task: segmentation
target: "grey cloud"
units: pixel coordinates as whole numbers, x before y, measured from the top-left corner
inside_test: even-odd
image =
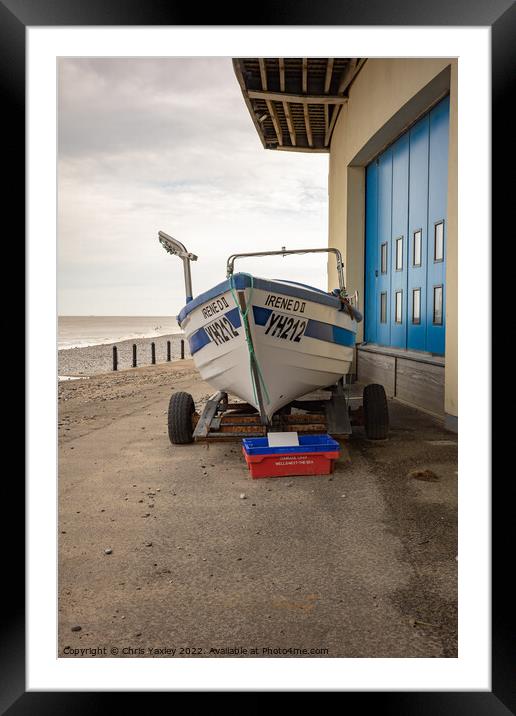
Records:
[[[152,315],[178,311],[183,302],[180,266],[162,252],[155,237],[160,227],[182,240],[201,257],[194,269],[194,287],[198,292],[223,279],[225,258],[234,251],[326,244],[327,156],[268,152],[261,146],[244,103],[229,58],[189,59],[166,58],[162,59],[61,59],[59,65],[59,176],[58,208],[59,308],[61,313],[148,313]],[[280,275],[324,286],[326,281],[324,261],[313,270],[307,260],[290,263],[264,260],[255,269],[263,275]]]
[[[112,154],[132,146],[136,152],[151,147],[176,147],[180,144],[194,148],[200,133],[212,133],[213,146],[225,142],[224,137],[247,133],[248,126],[242,101],[237,92],[228,91],[227,73],[231,71],[229,60],[143,59],[139,60],[117,59],[84,60],[61,60],[59,88],[59,142],[62,155],[105,150]],[[228,115],[235,119],[228,128]]]

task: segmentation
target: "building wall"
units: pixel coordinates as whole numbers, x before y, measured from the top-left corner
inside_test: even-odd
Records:
[[[348,103],[343,106],[336,124],[331,143],[329,175],[329,244],[342,250],[345,262],[347,287],[350,292],[358,290],[362,307],[364,301],[365,221],[365,166],[444,95],[450,93],[450,125],[448,175],[446,302],[446,348],[444,390],[444,411],[451,427],[458,417],[457,382],[457,60],[440,59],[368,59],[350,89]],[[337,285],[335,269],[330,259],[328,268],[330,290]],[[360,324],[357,340],[363,341],[363,324]]]
[[[447,282],[446,313],[446,341],[445,380],[445,414],[450,427],[457,429],[458,407],[458,143],[458,107],[457,103],[458,73],[457,63],[455,60],[451,66],[450,89],[450,97],[454,99],[450,104],[450,126],[448,176],[448,234],[446,284]]]

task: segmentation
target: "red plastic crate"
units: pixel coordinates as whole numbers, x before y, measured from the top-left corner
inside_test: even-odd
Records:
[[[251,475],[253,479],[261,478],[287,476],[318,475],[325,475],[333,473],[335,460],[339,458],[339,451],[315,452],[302,454],[282,453],[277,453],[265,455],[248,455],[243,447],[243,453]]]

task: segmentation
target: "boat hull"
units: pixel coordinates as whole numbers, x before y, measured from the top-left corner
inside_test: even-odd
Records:
[[[237,274],[231,283],[226,282],[195,299],[195,305],[185,307],[178,318],[189,342],[194,362],[202,378],[218,390],[232,394],[260,409],[260,392],[263,411],[269,420],[278,409],[314,390],[332,385],[349,372],[352,363],[357,323],[354,316],[342,309],[340,300],[321,291],[286,282],[251,279],[247,275]],[[255,379],[251,368],[251,352],[256,360]],[[248,336],[243,316],[247,308]]]

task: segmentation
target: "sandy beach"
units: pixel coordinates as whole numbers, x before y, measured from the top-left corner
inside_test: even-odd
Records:
[[[172,361],[180,359],[180,344],[185,335],[177,333],[155,337],[131,339],[115,343],[111,343],[58,350],[58,376],[88,376],[106,373],[112,370],[113,358],[113,345],[117,345],[118,357],[118,369],[123,370],[132,367],[132,345],[137,344],[137,360],[138,366],[151,365],[151,343],[154,342],[156,347],[156,363],[164,363],[167,358],[167,341],[171,341],[171,357]],[[188,341],[185,341],[185,357],[189,357]]]
[[[59,657],[269,657],[453,657],[457,655],[457,440],[427,415],[392,401],[391,406],[391,435],[388,441],[370,442],[359,428],[349,442],[350,461],[338,460],[334,475],[251,480],[238,442],[173,446],[168,442],[166,416],[170,392],[184,389],[193,395],[198,410],[213,389],[200,379],[190,359],[59,383]],[[409,476],[414,467],[433,471],[436,480],[420,481]]]

